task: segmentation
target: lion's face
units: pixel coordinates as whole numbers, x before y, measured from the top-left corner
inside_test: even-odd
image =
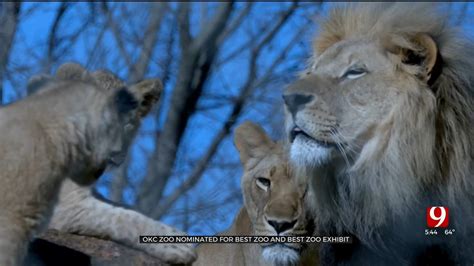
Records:
[[[137,84],[110,88],[105,94],[105,107],[102,107],[102,115],[97,117],[96,125],[91,128],[90,135],[93,136],[95,144],[94,149],[94,163],[99,165],[115,167],[121,164],[125,160],[128,150],[139,127],[142,119],[149,111],[153,105],[159,98],[162,87],[160,80],[146,80]],[[95,177],[99,177],[101,173]]]
[[[389,132],[391,125],[391,118],[407,97],[433,98],[429,91],[423,83],[418,71],[420,66],[403,63],[404,57],[400,54],[389,52],[385,39],[360,38],[341,41],[330,46],[319,55],[309,70],[296,82],[288,87],[284,95],[286,114],[286,128],[291,144],[291,157],[298,165],[317,166],[330,162],[337,157],[345,163],[356,160],[363,151],[371,148],[369,143],[376,138],[389,138]]]
[[[439,90],[440,84],[446,84],[447,61],[438,49],[440,38],[425,31],[416,32],[411,30],[413,23],[406,23],[407,32],[402,32],[396,28],[404,21],[390,19],[393,14],[404,16],[406,9],[400,5],[361,5],[355,7],[347,5],[330,12],[329,19],[321,24],[320,33],[315,39],[313,62],[307,72],[285,90],[284,94],[286,121],[286,130],[291,144],[290,157],[298,172],[309,177],[310,188],[307,208],[314,214],[318,227],[335,228],[340,231],[357,232],[359,237],[370,234],[375,227],[385,225],[390,218],[402,214],[405,207],[413,204],[426,185],[433,184],[439,173],[437,167],[444,164],[447,154],[440,155],[435,153],[441,150],[448,151],[448,147],[440,147],[440,137],[451,129],[451,123],[447,128],[442,125],[445,115],[440,113],[440,106],[446,106],[439,97],[442,92],[448,99],[452,97],[452,90],[448,92]]]
[[[281,235],[286,236],[298,236],[306,234],[307,221],[303,207],[303,199],[306,186],[297,183],[292,176],[285,153],[282,146],[272,141],[258,125],[247,122],[236,128],[235,143],[240,153],[241,160],[244,166],[244,172],[241,182],[244,198],[245,207],[252,223],[253,233],[260,236],[264,235],[269,236]],[[302,248],[301,244],[267,244],[262,244],[264,259],[278,265],[285,265],[297,263]]]
[[[97,145],[97,156],[101,160],[105,160],[109,165],[116,166],[120,165],[125,159],[128,149],[143,118],[149,111],[155,102],[159,99],[161,88],[161,82],[158,80],[147,80],[131,86],[123,86],[115,87],[106,92],[106,105],[102,112],[102,116],[97,121],[97,126],[98,130],[94,133],[100,141]]]
[[[61,66],[58,70],[55,77],[44,76],[31,78],[28,91],[36,91],[35,86],[45,86],[37,94],[48,94],[65,93],[72,97],[72,93],[78,93],[83,99],[72,99],[88,103],[87,111],[80,114],[75,110],[76,106],[74,101],[69,103],[74,119],[75,134],[82,135],[81,140],[86,151],[77,152],[87,154],[84,164],[88,167],[83,168],[79,167],[71,168],[70,176],[76,183],[87,185],[95,181],[105,170],[107,166],[118,166],[124,161],[129,147],[143,118],[158,100],[162,89],[161,81],[157,79],[151,80],[145,80],[129,86],[112,73],[102,70],[90,73],[77,64],[68,63]]]

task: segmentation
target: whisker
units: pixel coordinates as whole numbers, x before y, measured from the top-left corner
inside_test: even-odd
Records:
[[[336,129],[338,128],[333,128],[332,133],[340,139],[345,141],[340,141],[343,143],[344,143],[346,151],[350,151],[352,154],[356,154],[358,149],[359,151],[362,147],[362,145],[356,142],[353,142],[349,143],[346,141],[344,140],[349,139]],[[352,156],[351,157],[353,160]]]
[[[349,170],[351,166],[351,165],[346,151],[343,146],[344,141],[339,134],[338,135],[337,129],[331,129],[330,131],[332,135],[335,140],[335,143],[338,149],[341,153],[346,164],[348,168]],[[350,173],[348,173],[351,178],[352,178]]]

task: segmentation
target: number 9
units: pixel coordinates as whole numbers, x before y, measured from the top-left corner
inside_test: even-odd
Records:
[[[435,227],[439,227],[443,223],[446,218],[446,211],[444,207],[433,207],[430,210],[429,214],[432,220],[439,221],[437,225],[435,225]],[[439,216],[437,216],[435,215],[435,211],[437,208],[441,209],[439,210],[441,211]]]

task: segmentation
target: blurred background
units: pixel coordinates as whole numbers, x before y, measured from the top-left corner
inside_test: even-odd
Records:
[[[162,79],[165,87],[161,102],[144,121],[125,163],[119,168],[101,177],[96,187],[99,193],[111,200],[131,207],[149,216],[163,221],[191,234],[212,235],[229,227],[242,204],[240,181],[242,170],[233,141],[233,128],[244,120],[251,120],[262,125],[274,139],[283,138],[283,105],[281,93],[286,84],[290,83],[306,65],[310,57],[311,37],[317,30],[317,18],[325,15],[331,4],[315,2],[209,3],[183,3],[161,2],[135,3],[94,1],[90,2],[50,2],[38,3],[0,2],[0,105],[12,102],[27,96],[26,83],[33,74],[54,73],[60,64],[70,61],[78,62],[89,70],[108,69],[130,83],[155,76]],[[471,30],[473,23],[473,5],[469,3],[446,4],[445,12],[453,14],[453,23]]]

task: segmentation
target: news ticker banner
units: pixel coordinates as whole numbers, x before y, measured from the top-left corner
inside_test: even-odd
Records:
[[[352,236],[230,236],[178,236],[170,236],[148,235],[139,236],[139,242],[142,243],[158,244],[163,243],[185,243],[189,244],[208,243],[251,243],[255,244],[270,243],[279,243],[283,244],[288,243],[333,243],[348,244],[352,243]]]

